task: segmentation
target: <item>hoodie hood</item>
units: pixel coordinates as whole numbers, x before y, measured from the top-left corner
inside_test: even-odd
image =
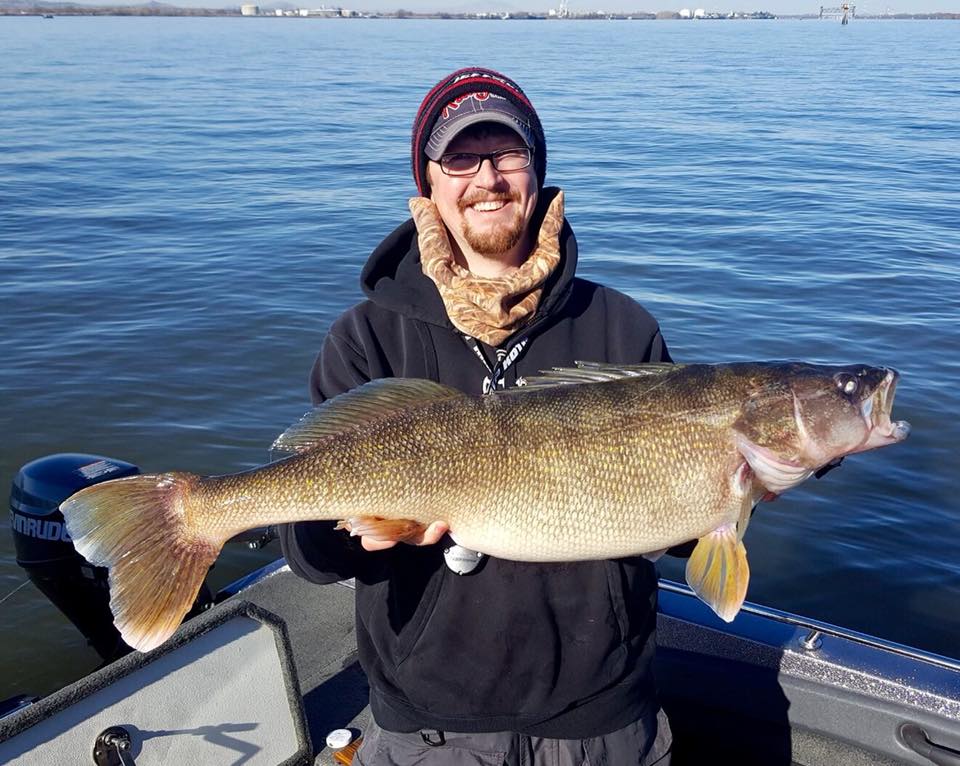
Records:
[[[361,286],[366,296],[374,303],[384,308],[427,323],[454,330],[436,285],[422,272],[416,225],[411,217],[394,230],[373,252],[362,270]],[[544,284],[542,295],[531,325],[561,308],[569,295],[577,264],[577,243],[569,223],[565,218],[560,235],[560,263]],[[549,205],[560,190],[555,187],[549,187],[542,190],[531,226],[538,230]]]

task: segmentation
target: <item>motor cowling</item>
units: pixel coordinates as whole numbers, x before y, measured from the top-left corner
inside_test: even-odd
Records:
[[[111,661],[130,651],[114,626],[110,610],[107,569],[92,565],[76,553],[58,506],[77,491],[97,483],[141,473],[137,466],[117,459],[88,454],[64,453],[41,457],[23,466],[14,478],[10,500],[10,521],[17,561],[40,591],[76,626],[105,661]],[[213,601],[209,590],[204,584],[192,614],[206,607]]]

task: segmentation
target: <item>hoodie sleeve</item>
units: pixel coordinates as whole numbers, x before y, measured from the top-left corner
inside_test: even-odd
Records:
[[[673,361],[661,332],[658,328],[651,342],[648,352],[648,361],[653,362],[665,362],[672,363]]]
[[[609,288],[602,289],[604,311],[600,316],[598,329],[605,333],[607,358],[607,362],[632,364],[649,362],[656,363],[673,361],[657,321],[647,310],[634,300],[624,294]]]
[[[293,572],[311,582],[325,584],[362,575],[378,556],[362,549],[359,539],[334,529],[335,521],[308,521],[282,525],[279,530],[282,552]],[[309,383],[311,398],[315,405],[369,381],[366,362],[363,356],[348,339],[335,333],[336,325],[325,339],[312,369]]]
[[[364,355],[350,339],[338,333],[336,324],[325,339],[311,371],[309,381],[309,388],[312,402],[315,406],[340,394],[364,384],[372,379],[369,370],[369,365]]]

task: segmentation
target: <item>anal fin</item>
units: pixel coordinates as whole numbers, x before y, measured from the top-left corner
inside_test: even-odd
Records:
[[[367,536],[378,541],[385,542],[391,541],[406,542],[422,537],[428,525],[409,519],[388,519],[372,516],[361,516],[339,521],[335,528],[349,530],[351,536]]]
[[[745,598],[749,579],[749,569],[745,549],[734,524],[727,524],[702,537],[688,560],[686,568],[686,580],[698,597],[710,606],[720,618],[730,623],[739,611]]]

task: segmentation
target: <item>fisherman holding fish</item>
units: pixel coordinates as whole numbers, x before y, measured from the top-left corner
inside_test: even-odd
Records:
[[[90,564],[109,568],[111,611],[124,642],[142,652],[157,648],[177,630],[226,540],[250,528],[281,523],[284,553],[293,571],[318,584],[356,577],[357,651],[369,681],[373,720],[358,754],[359,764],[667,764],[672,739],[652,676],[658,580],[650,560],[695,539],[684,574],[693,591],[725,621],[733,621],[745,600],[750,574],[743,538],[756,503],[776,497],[852,454],[904,441],[911,426],[891,418],[898,373],[886,367],[778,362],[673,365],[654,318],[621,293],[574,277],[578,253],[559,190],[544,187],[546,144],[537,114],[517,83],[491,70],[472,68],[453,73],[427,93],[413,127],[413,172],[420,195],[409,202],[413,217],[388,236],[369,259],[361,279],[368,299],[334,321],[310,377],[315,408],[274,442],[291,456],[235,474],[208,477],[181,471],[130,476],[85,487],[59,506],[75,548]]]
[[[318,584],[356,576],[359,659],[369,679],[373,719],[356,762],[371,765],[402,763],[445,764],[494,763],[492,753],[506,753],[505,764],[668,764],[671,735],[659,704],[652,672],[657,584],[654,566],[642,557],[544,564],[479,557],[443,538],[447,526],[434,523],[410,545],[385,541],[377,530],[352,539],[329,523],[312,521],[286,526],[282,533],[283,551],[293,571]],[[338,317],[328,333],[310,378],[315,405],[376,378],[427,378],[475,395],[522,384],[525,376],[584,359],[614,364],[671,361],[654,317],[625,295],[575,276],[578,254],[574,233],[564,216],[564,192],[544,185],[548,153],[541,122],[528,97],[513,80],[489,69],[469,68],[452,73],[429,91],[417,113],[412,136],[412,172],[420,195],[410,200],[411,217],[377,246],[361,274],[366,300]],[[498,482],[498,477],[463,474],[461,482]]]

